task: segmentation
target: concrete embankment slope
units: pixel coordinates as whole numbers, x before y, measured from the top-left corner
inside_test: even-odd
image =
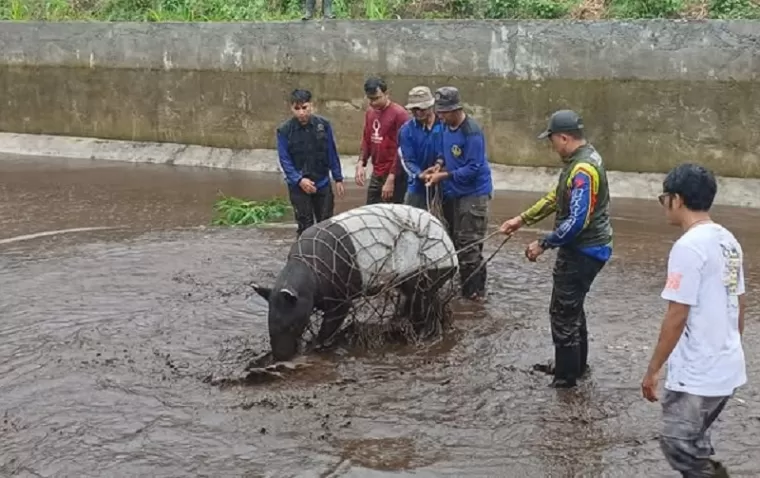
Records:
[[[0,153],[7,153],[11,156],[0,155],[0,161],[14,158],[18,155],[59,158],[88,159],[163,164],[179,166],[217,168],[263,172],[280,173],[276,151],[264,149],[234,149],[172,143],[139,142],[63,136],[0,133]],[[514,166],[491,164],[494,186],[497,190],[528,191],[544,193],[556,184],[557,172],[556,168]],[[664,175],[660,173],[629,173],[611,170],[608,175],[612,197],[654,199],[661,191],[661,186]],[[760,180],[751,178],[718,177],[719,189],[715,204],[760,208]],[[353,179],[356,157],[344,155],[342,159],[343,172],[347,179]]]
[[[558,161],[535,136],[552,110],[567,107],[580,111],[585,119],[591,139],[601,152],[612,172],[662,173],[682,161],[700,161],[726,177],[760,179],[760,23],[748,21],[675,22],[669,21],[613,22],[578,22],[412,21],[366,22],[325,22],[192,24],[128,23],[0,23],[0,101],[3,106],[0,129],[8,133],[46,134],[146,142],[167,142],[220,148],[266,150],[274,148],[274,127],[288,115],[287,94],[296,86],[313,90],[319,112],[334,122],[340,150],[346,158],[357,154],[363,118],[363,81],[368,74],[380,74],[388,80],[394,97],[402,101],[410,87],[423,83],[433,88],[447,84],[460,87],[467,109],[485,126],[491,162],[509,166],[504,172],[522,171],[521,167],[555,167]],[[7,133],[0,138],[0,151],[23,153],[23,142]],[[535,181],[511,180],[522,189],[533,189]],[[226,154],[215,148],[204,155],[211,158]]]

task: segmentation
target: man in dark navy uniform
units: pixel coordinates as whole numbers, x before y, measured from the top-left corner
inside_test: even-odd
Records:
[[[331,173],[336,185],[336,191],[339,198],[344,195],[343,177],[339,157],[331,124],[327,119],[312,113],[312,95],[308,90],[298,89],[292,92],[290,101],[293,117],[281,124],[276,131],[279,161],[288,186],[290,199],[298,226],[297,235],[315,223],[330,218],[334,212],[334,197],[330,179]]]

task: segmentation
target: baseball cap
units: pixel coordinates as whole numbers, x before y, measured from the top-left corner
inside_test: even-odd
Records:
[[[458,110],[463,108],[460,102],[460,95],[457,88],[449,86],[445,86],[436,90],[435,95],[435,109],[439,112],[445,112]]]
[[[408,109],[418,108],[425,109],[432,107],[435,102],[431,90],[426,86],[416,86],[409,91],[408,96],[408,101],[406,107]]]
[[[571,110],[558,110],[551,116],[546,130],[538,135],[538,139],[544,139],[554,133],[564,132],[578,130],[582,130],[584,127],[582,119],[577,113]]]

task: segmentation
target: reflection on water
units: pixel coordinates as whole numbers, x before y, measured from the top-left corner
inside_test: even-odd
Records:
[[[215,229],[198,227],[208,224],[217,189],[234,195],[282,194],[279,176],[82,162],[0,162],[2,239],[67,228],[119,226],[123,229],[68,233],[0,244],[0,284],[3,294],[0,328],[0,394],[2,401],[0,476],[148,476],[335,477],[468,476],[673,476],[657,448],[659,408],[640,398],[639,384],[657,335],[664,304],[658,298],[667,251],[677,232],[664,226],[655,202],[615,201],[616,257],[602,273],[588,300],[593,374],[576,392],[547,389],[548,377],[532,372],[532,364],[552,356],[547,315],[552,254],[531,265],[521,251],[536,234],[528,230],[508,243],[489,269],[491,293],[484,308],[460,306],[454,331],[440,340],[422,347],[398,347],[374,354],[338,354],[308,357],[310,367],[267,386],[218,388],[208,384],[206,378],[267,348],[265,303],[245,284],[272,281],[282,264],[294,230]],[[752,231],[760,212],[720,209],[715,217],[733,229],[746,248],[751,306],[745,341],[751,382],[730,403],[713,432],[719,455],[737,476],[758,476],[760,463],[750,452],[757,447],[758,371],[755,301],[751,294],[758,277],[752,262],[759,243]],[[492,222],[523,208],[534,196],[500,194]],[[339,209],[358,203],[362,193],[354,188]]]

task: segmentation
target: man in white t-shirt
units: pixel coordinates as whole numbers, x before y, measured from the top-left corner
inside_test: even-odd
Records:
[[[642,383],[642,394],[650,401],[655,401],[660,369],[666,360],[668,372],[662,404],[664,428],[660,438],[660,446],[671,467],[687,478],[728,477],[727,469],[720,463],[709,458],[714,454],[708,430],[737,388],[747,382],[744,354],[741,341],[744,325],[744,294],[743,253],[740,245],[731,232],[711,220],[709,214],[718,187],[712,172],[701,166],[684,163],[671,171],[663,181],[663,193],[658,197],[669,222],[685,231],[670,250],[666,283],[661,296],[668,304],[657,344]]]

